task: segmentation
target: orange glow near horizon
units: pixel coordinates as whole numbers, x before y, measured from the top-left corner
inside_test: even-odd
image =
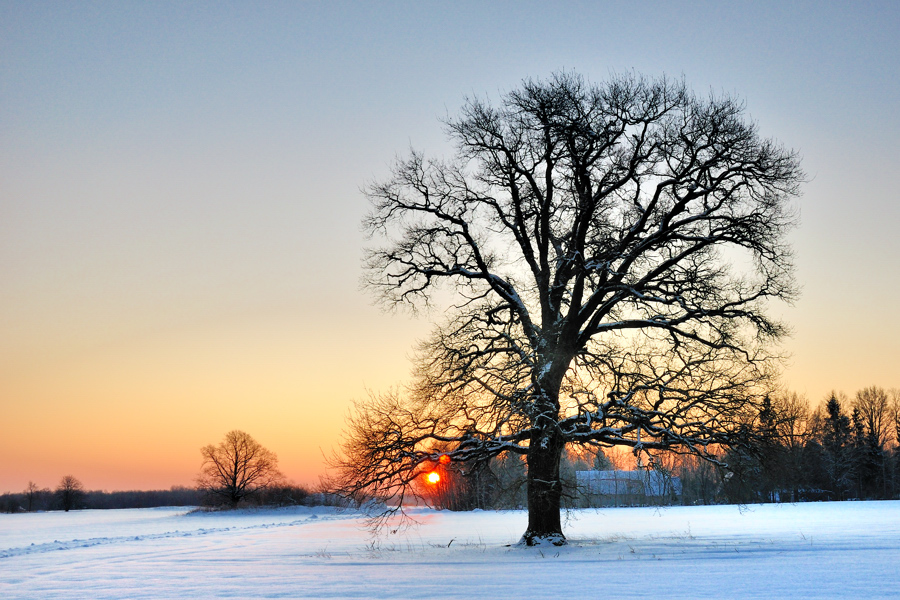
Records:
[[[22,491],[31,480],[41,487],[55,487],[63,475],[75,475],[89,490],[167,489],[174,485],[192,486],[201,464],[200,447],[217,443],[232,429],[245,431],[278,456],[280,470],[293,482],[313,488],[326,471],[325,459],[337,447],[351,401],[364,395],[366,386],[382,390],[406,375],[409,364],[401,351],[383,352],[387,328],[371,327],[371,335],[358,335],[356,345],[335,355],[321,351],[334,342],[332,334],[301,312],[276,320],[266,318],[165,333],[135,341],[136,348],[120,343],[61,356],[48,356],[36,364],[12,353],[0,368],[0,399],[9,428],[0,439],[4,465],[0,472],[0,493]],[[395,324],[394,335],[409,347],[425,323]],[[349,377],[345,365],[355,364]]]
[[[435,471],[430,471],[426,476],[426,481],[431,484],[435,485],[440,482],[441,476]]]

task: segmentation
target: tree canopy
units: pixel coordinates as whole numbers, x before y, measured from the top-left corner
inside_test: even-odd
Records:
[[[529,523],[523,541],[564,543],[560,522],[559,458],[565,444],[626,445],[640,452],[669,449],[710,456],[710,446],[739,444],[749,419],[757,414],[771,370],[771,343],[785,334],[785,326],[767,313],[770,299],[790,300],[795,294],[790,250],[785,237],[795,220],[791,204],[803,179],[797,154],[760,135],[739,100],[726,96],[697,97],[683,82],[624,75],[596,85],[575,74],[559,73],[543,81],[527,80],[494,104],[477,98],[466,100],[459,117],[446,120],[446,131],[458,151],[453,159],[434,160],[415,150],[395,164],[391,177],[366,188],[373,208],[364,225],[375,240],[366,257],[367,281],[385,303],[420,306],[448,296],[454,299],[434,335],[420,350],[416,380],[407,392],[374,397],[357,405],[339,461],[341,486],[350,493],[402,496],[425,468],[444,453],[455,461],[481,461],[508,451],[525,456],[528,467]]]
[[[277,455],[265,448],[248,434],[237,429],[227,433],[222,441],[217,445],[208,445],[202,448],[203,464],[197,481],[199,489],[208,495],[226,502],[232,506],[236,506],[244,499],[283,481],[284,477],[279,470]]]
[[[55,494],[60,507],[66,512],[75,509],[81,508],[85,495],[83,484],[75,477],[71,475],[66,475],[61,480],[55,491]]]

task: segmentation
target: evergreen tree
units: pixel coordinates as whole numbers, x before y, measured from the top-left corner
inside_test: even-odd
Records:
[[[832,499],[842,500],[846,497],[852,482],[852,460],[851,427],[850,418],[844,413],[840,402],[834,391],[827,402],[822,444],[825,456],[825,463]]]
[[[780,491],[784,486],[782,474],[783,450],[778,430],[778,424],[779,418],[770,396],[766,395],[763,401],[759,416],[757,430],[760,439],[759,458],[759,482],[761,489],[762,499],[768,501],[778,501],[780,497]]]

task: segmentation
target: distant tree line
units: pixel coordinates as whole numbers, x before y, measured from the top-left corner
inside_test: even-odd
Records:
[[[175,486],[167,490],[142,490],[120,491],[85,490],[74,487],[65,488],[61,486],[54,490],[39,487],[31,481],[22,493],[5,493],[0,496],[0,513],[32,512],[58,510],[154,508],[172,506],[193,506],[218,507],[223,504],[214,497],[210,497],[202,490],[193,487]],[[270,489],[240,503],[240,507],[261,506],[315,505],[332,505],[340,500],[321,493],[314,492],[304,486],[285,484]]]
[[[61,480],[56,489],[42,488],[30,481],[22,493],[7,493],[0,495],[0,512],[11,513],[57,510],[148,508],[167,506],[196,506],[200,504],[201,494],[194,488],[175,486],[168,490],[148,490],[117,491],[85,490],[78,478],[68,475]]]
[[[756,443],[737,450],[710,453],[718,460],[711,462],[690,454],[654,453],[636,464],[681,479],[682,494],[676,501],[685,504],[784,502],[900,498],[900,390],[872,386],[859,391],[851,398],[836,391],[815,408],[803,397],[789,392],[768,396],[754,419],[746,425]],[[203,447],[204,464],[196,487],[174,486],[168,490],[132,491],[86,491],[78,479],[66,474],[54,490],[29,482],[24,492],[0,494],[0,513],[58,510],[146,508],[168,506],[243,507],[247,506],[342,505],[346,500],[327,491],[327,485],[318,491],[285,482],[277,468],[277,458],[242,431],[232,431],[220,445]],[[439,508],[455,510],[524,508],[527,504],[527,466],[519,455],[505,453],[486,461],[462,463],[438,462],[422,470],[439,474],[435,482],[420,481],[418,494],[422,500]],[[634,468],[635,461],[627,462],[621,454],[607,454],[602,447],[575,446],[564,451],[560,466],[564,507],[579,506],[576,471]],[[214,464],[226,464],[225,455],[249,468],[215,469]]]
[[[148,508],[167,506],[200,506],[211,509],[265,506],[318,505],[343,505],[347,502],[337,495],[290,483],[278,469],[277,455],[262,446],[245,432],[235,430],[227,433],[221,444],[202,447],[203,462],[195,487],[175,486],[168,490],[134,491],[86,491],[78,479],[70,475],[64,476],[55,490],[41,488],[31,480],[23,492],[0,494],[0,512],[10,513],[55,510]]]
[[[682,494],[672,501],[685,504],[705,504],[887,499],[900,499],[900,391],[871,387],[859,391],[851,398],[834,391],[818,406],[812,408],[805,398],[790,392],[767,396],[755,418],[746,424],[754,443],[738,449],[710,453],[717,459],[711,462],[695,456],[661,452],[639,458],[594,447],[573,447],[563,453],[560,467],[564,507],[582,506],[583,495],[576,485],[576,471],[643,468],[655,470],[680,479]],[[439,475],[432,482],[423,476],[416,490],[423,501],[440,508],[454,510],[523,508],[526,504],[526,466],[517,455],[504,454],[487,461],[471,463],[435,463],[424,468],[423,475],[434,471]]]
[[[725,483],[722,491],[731,502],[769,502],[814,500],[891,499],[900,497],[900,390],[888,390],[873,386],[859,391],[851,399],[841,393],[832,392],[827,399],[814,409],[794,393],[768,398],[754,425],[761,443],[749,451],[732,453],[725,457],[733,474]]]

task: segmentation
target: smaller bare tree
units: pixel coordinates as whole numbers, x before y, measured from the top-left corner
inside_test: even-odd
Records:
[[[40,492],[39,487],[33,481],[29,481],[24,493],[27,504],[27,511],[31,513],[34,509],[35,504]]]
[[[234,430],[227,433],[223,441],[217,445],[208,445],[201,449],[203,460],[200,474],[197,480],[198,488],[210,497],[226,502],[234,507],[244,500],[282,482],[284,477],[278,468],[278,459],[276,454],[265,448],[244,431]]]
[[[85,494],[83,485],[78,479],[70,475],[66,475],[61,480],[55,492],[58,502],[66,513],[70,510],[79,508],[84,500]]]
[[[783,448],[784,456],[783,470],[781,474],[782,482],[790,493],[790,499],[793,503],[799,499],[800,489],[803,485],[807,457],[806,447],[808,442],[813,436],[813,429],[812,418],[808,400],[803,396],[793,392],[786,391],[775,398],[775,409],[777,417],[775,426],[778,438]]]
[[[867,434],[872,438],[872,442],[881,450],[885,449],[888,445],[892,436],[891,417],[891,404],[889,392],[883,388],[871,386],[857,392],[852,406],[859,411],[862,424]]]

